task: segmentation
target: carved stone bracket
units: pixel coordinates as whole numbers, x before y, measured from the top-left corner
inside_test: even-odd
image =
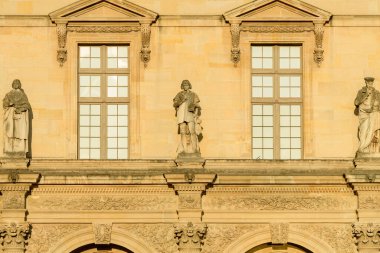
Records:
[[[57,60],[60,64],[61,68],[63,65],[65,61],[66,63],[67,57],[67,51],[66,47],[67,35],[67,24],[66,22],[64,23],[57,23],[57,27],[58,45],[57,56]]]
[[[323,42],[324,26],[324,22],[314,22],[314,26],[315,42],[314,56],[314,60],[320,67],[321,63],[324,59],[323,52],[324,54],[323,45],[322,47]]]
[[[355,240],[356,243],[359,248],[371,248],[380,249],[380,224],[366,223],[367,224],[360,223],[356,223],[352,225],[352,235]]]
[[[112,227],[112,223],[93,223],[93,229],[95,241],[95,244],[110,244],[111,242]]]
[[[240,60],[240,46],[239,48],[240,40],[240,23],[233,23],[235,22],[231,23],[231,29],[232,46],[231,53],[231,59],[235,66],[237,65],[237,64]]]
[[[4,224],[0,224],[0,236],[3,248],[3,252],[16,253],[21,253],[25,252],[25,245],[28,241],[30,234],[30,224],[26,222],[20,223],[12,222],[10,223]]]
[[[194,225],[191,221],[186,224],[178,224],[174,226],[174,237],[177,243],[179,252],[188,253],[192,253],[201,252],[204,241],[206,237],[207,229],[207,224],[198,224]]]
[[[142,23],[141,26],[142,45],[141,52],[141,59],[144,64],[145,67],[147,67],[147,65],[150,60],[150,52],[151,54],[150,46],[151,28],[150,23]]]
[[[289,224],[287,223],[274,223],[270,224],[270,233],[271,231],[272,244],[287,244],[288,242],[289,228]]]

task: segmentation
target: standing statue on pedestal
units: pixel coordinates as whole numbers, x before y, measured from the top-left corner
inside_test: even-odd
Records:
[[[359,140],[359,147],[357,152],[357,156],[363,155],[367,155],[375,153],[380,153],[380,148],[379,144],[380,138],[380,92],[373,87],[374,83],[374,77],[366,77],[364,78],[366,85],[362,89],[358,91],[355,101],[355,113],[359,118],[358,136]]]
[[[11,156],[25,157],[29,150],[28,148],[29,126],[29,114],[31,111],[31,107],[29,103],[28,99],[26,95],[21,87],[21,82],[17,79],[15,79],[12,84],[12,90],[6,94],[3,100],[4,116],[4,154]]]
[[[191,83],[187,80],[182,80],[181,87],[182,91],[177,94],[173,100],[173,105],[176,111],[176,114],[178,126],[178,132],[181,136],[181,139],[177,149],[178,157],[200,157],[199,141],[201,137],[201,133],[202,129],[201,124],[200,126],[201,121],[199,117],[201,113],[201,108],[199,104],[200,101],[196,93],[192,92],[190,89],[192,88]]]

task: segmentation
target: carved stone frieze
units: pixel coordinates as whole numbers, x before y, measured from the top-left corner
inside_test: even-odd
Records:
[[[365,247],[371,247],[369,248],[375,247],[379,247],[380,249],[380,224],[367,223],[365,224],[357,223],[352,225],[352,236],[354,237],[356,244],[360,247],[364,246]]]
[[[110,244],[111,242],[112,227],[112,223],[93,223],[93,229],[95,240],[95,244]]]
[[[296,33],[314,31],[313,27],[309,26],[283,26],[277,25],[279,26],[246,26],[241,28],[241,31],[247,32],[258,33]]]
[[[3,197],[3,209],[25,209],[25,193],[27,192],[21,191],[4,191],[3,193],[2,191]]]
[[[380,196],[376,195],[359,195],[359,209],[365,209],[380,210]]]
[[[61,68],[63,65],[65,61],[66,63],[67,57],[66,41],[67,39],[67,23],[57,23],[57,30],[58,42],[57,59],[60,64]]]
[[[202,253],[208,253],[223,252],[227,247],[229,245],[243,235],[249,232],[269,227],[268,225],[260,224],[249,224],[251,225],[243,224],[209,224],[207,232],[207,238],[204,242],[204,244],[202,249]]]
[[[29,236],[30,236],[30,224],[26,222],[22,223],[18,223],[12,222],[8,224],[0,224],[0,235],[1,241],[3,248],[3,252],[22,253],[25,251],[25,244],[27,244]]]
[[[141,30],[140,26],[71,26],[66,29],[70,32],[76,32],[81,33],[85,32],[94,33],[113,33],[132,32],[136,32]]]
[[[343,198],[340,196],[322,196],[318,195],[314,196],[310,195],[280,195],[282,196],[274,195],[251,195],[247,196],[243,195],[232,195],[224,196],[208,195],[204,197],[202,205],[204,209],[217,210],[252,210],[250,209],[259,210],[348,210],[352,210],[356,209],[356,198],[347,196]]]
[[[350,224],[334,224],[328,223],[330,224],[292,224],[292,228],[299,229],[305,231],[318,238],[326,242],[339,253],[357,253],[354,241],[352,237],[352,230]]]
[[[64,237],[70,234],[79,230],[84,229],[89,227],[89,225],[81,224],[34,224],[32,228],[31,238],[29,240],[27,251],[29,253],[46,253],[56,244]]]
[[[127,231],[128,232],[135,235],[143,240],[148,243],[151,247],[156,249],[160,253],[178,253],[178,248],[173,237],[174,229],[173,224],[127,224],[125,225],[118,225],[117,227]]]
[[[272,244],[287,244],[288,242],[289,228],[289,224],[287,223],[271,223],[270,226],[270,231],[272,240]]]
[[[178,196],[179,200],[179,208],[182,209],[196,209],[201,208],[201,196],[198,194],[182,194]]]
[[[207,229],[207,225],[205,224],[198,224],[194,225],[191,221],[186,224],[178,224],[174,226],[174,237],[178,246],[179,251],[182,252],[201,252],[202,246],[205,242],[203,241],[206,237]]]
[[[176,196],[140,196],[136,195],[130,196],[107,196],[103,195],[93,196],[49,196],[45,195],[38,198],[31,198],[28,202],[28,208],[36,210],[55,210],[59,211],[64,210],[97,210],[101,211],[110,210],[125,210],[148,211],[175,209],[177,206],[177,201]]]

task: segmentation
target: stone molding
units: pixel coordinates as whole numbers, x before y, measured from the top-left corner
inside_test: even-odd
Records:
[[[271,223],[269,227],[270,227],[271,239],[272,244],[286,244],[288,243],[289,229],[289,223]]]
[[[22,223],[11,222],[11,223],[4,224],[0,224],[0,237],[2,242],[3,250],[4,252],[17,253],[21,253],[25,252],[25,244],[27,244],[29,236],[30,236],[30,224],[26,222]]]
[[[115,186],[97,185],[97,187],[89,186],[81,186],[63,185],[58,186],[44,186],[32,189],[32,195],[44,195],[67,194],[80,195],[85,194],[83,195],[92,194],[100,194],[100,195],[104,194],[111,195],[140,194],[144,195],[146,194],[151,195],[162,194],[169,195],[173,195],[173,191],[165,186],[146,186],[142,187],[130,186],[131,185],[125,186]]]
[[[232,39],[231,59],[235,65],[240,61],[240,54],[239,41],[240,31],[245,31],[257,33],[293,33],[314,31],[315,35],[315,42],[316,46],[314,50],[314,60],[319,66],[323,60],[323,50],[322,46],[323,36],[323,30],[324,24],[328,22],[332,14],[316,7],[298,0],[260,0],[251,2],[227,12],[223,15],[226,22],[230,23],[230,27]],[[265,16],[259,15],[260,13],[268,11],[272,7],[277,8],[281,8],[294,14],[289,14],[279,17],[274,14]],[[303,23],[302,25],[296,26],[293,25],[295,21]],[[309,24],[315,25],[312,29]],[[265,25],[261,25],[263,22]]]
[[[207,224],[193,224],[191,221],[186,224],[176,224],[174,227],[174,238],[178,246],[179,252],[184,252],[188,253],[195,252],[201,252],[204,241],[206,238],[207,228]]]
[[[339,186],[289,186],[263,185],[258,186],[243,186],[245,187],[237,186],[215,186],[209,189],[208,190],[208,194],[231,193],[249,193],[247,194],[253,193],[274,194],[297,193],[332,193],[349,194],[353,194],[353,190],[349,187],[345,185]]]
[[[366,223],[354,223],[356,224],[352,224],[352,235],[355,240],[355,242],[358,246],[360,248],[375,248],[380,249],[380,224]]]
[[[141,45],[141,59],[146,67],[150,59],[150,26],[158,19],[158,14],[142,7],[127,1],[109,0],[81,0],[53,12],[49,14],[51,21],[57,25],[57,31],[59,47],[57,51],[57,58],[61,67],[67,59],[67,50],[66,48],[67,32],[77,32],[116,33],[123,33],[137,31],[141,31],[142,38]],[[106,17],[89,17],[87,14],[97,9],[98,8],[106,8],[113,11],[117,9],[120,13],[124,13],[124,17],[110,15]],[[117,25],[113,24],[110,27],[109,22],[117,21]],[[87,25],[92,22],[96,25]]]
[[[93,229],[95,241],[95,244],[110,244],[111,242],[112,227],[112,223],[93,223]]]

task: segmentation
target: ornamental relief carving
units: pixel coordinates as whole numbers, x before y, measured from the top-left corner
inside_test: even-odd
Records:
[[[299,196],[295,195],[284,195],[280,196],[274,195],[252,195],[248,196],[240,195],[220,196],[216,196],[204,195],[202,205],[203,209],[216,210],[294,210],[352,210],[356,209],[356,199],[352,196],[336,196],[304,195]]]
[[[354,239],[356,244],[360,246],[367,246],[371,247],[376,246],[374,247],[380,246],[380,224],[376,224],[370,223],[364,224],[357,223],[352,225],[352,235]]]
[[[268,227],[268,225],[261,224],[245,225],[237,225],[229,224],[231,225],[217,224],[209,224],[207,231],[207,237],[202,248],[202,253],[208,253],[223,252],[227,247],[230,244],[241,236],[249,232],[262,229]]]
[[[25,209],[25,192],[20,192],[14,191],[12,192],[3,192],[3,199],[2,197],[3,203],[3,209]]]
[[[163,253],[178,253],[178,247],[173,237],[174,233],[174,228],[172,224],[129,224],[127,225],[118,225],[117,227],[121,229],[125,230],[129,233],[133,234],[145,241],[153,248],[155,248],[158,252]]]
[[[359,209],[380,209],[380,196],[370,195],[364,195],[359,194]]]
[[[31,239],[30,237],[29,243],[27,247],[27,253],[46,253],[57,243],[64,237],[79,230],[84,229],[89,227],[89,225],[80,224],[61,224],[57,225],[53,224],[34,224],[32,228]]]
[[[200,194],[183,194],[179,195],[179,208],[182,209],[200,209],[201,207],[201,198]]]
[[[149,211],[171,209],[175,209],[177,206],[177,201],[176,196],[128,196],[71,196],[45,196],[47,195],[36,198],[32,198],[28,200],[28,209],[39,210],[54,210],[58,211],[65,210],[116,210],[126,210]]]
[[[93,225],[93,229],[95,240],[95,244],[110,244],[111,242],[112,227],[112,223],[94,223]]]
[[[304,224],[300,225],[292,225],[292,228],[296,228],[305,231],[322,240],[326,242],[339,253],[357,253],[354,241],[352,237],[352,230],[350,224],[344,224],[340,225],[334,224]]]

